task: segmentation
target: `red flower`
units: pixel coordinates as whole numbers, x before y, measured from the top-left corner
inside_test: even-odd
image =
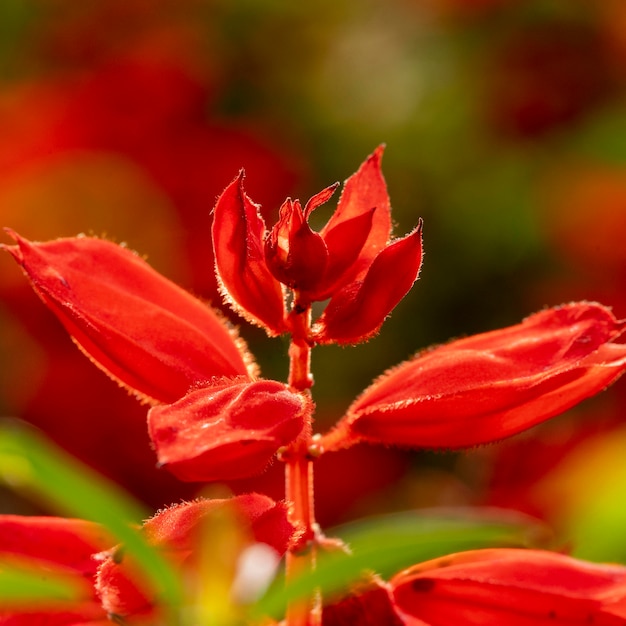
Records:
[[[286,200],[281,207],[278,223],[268,232],[258,208],[243,191],[243,172],[230,184],[218,200],[214,211],[213,238],[217,273],[223,293],[235,310],[251,322],[261,326],[272,336],[294,330],[287,319],[283,284],[298,294],[293,310],[296,314],[312,302],[330,299],[330,303],[307,340],[319,343],[355,343],[367,339],[377,332],[386,317],[408,291],[418,276],[422,258],[421,225],[404,238],[390,243],[390,204],[380,165],[383,150],[381,146],[372,154],[354,175],[347,180],[336,210],[320,233],[313,232],[308,223],[310,214],[331,197],[337,185],[330,186],[311,198],[303,209],[299,201]],[[402,268],[394,281],[387,280],[391,267]]]
[[[582,302],[546,310],[529,317],[519,325],[466,338],[423,353],[384,374],[354,402],[343,419],[321,444],[331,449],[349,445],[359,440],[415,447],[460,448],[493,441],[512,435],[560,413],[600,391],[616,380],[626,370],[626,345],[611,342],[625,330],[626,322],[616,320],[609,309],[598,304]]]
[[[412,567],[394,577],[391,582],[395,603],[402,614],[422,620],[430,626],[446,626],[450,624],[479,624],[483,626],[526,626],[580,623],[610,625],[624,624],[626,619],[626,567],[601,565],[584,562],[563,555],[543,551],[511,549],[488,549],[455,554]]]
[[[287,506],[283,503],[277,503],[265,496],[257,494],[248,494],[229,499],[201,500],[174,506],[158,513],[144,524],[143,530],[149,543],[159,548],[189,584],[198,575],[202,550],[198,550],[201,542],[221,541],[222,537],[209,537],[211,516],[216,514],[229,515],[228,524],[240,527],[248,543],[265,543],[281,557],[297,535],[296,530],[287,518]],[[96,587],[104,608],[110,614],[123,617],[131,615],[149,616],[158,610],[158,604],[135,567],[122,553],[115,549],[100,555],[102,562],[99,568]]]

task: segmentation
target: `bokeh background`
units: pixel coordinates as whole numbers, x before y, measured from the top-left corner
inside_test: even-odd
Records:
[[[128,244],[171,279],[219,306],[212,271],[210,212],[216,197],[244,166],[248,191],[270,223],[285,196],[306,199],[330,183],[347,178],[379,143],[387,144],[383,165],[399,236],[424,218],[425,261],[421,278],[374,340],[358,348],[319,348],[314,355],[319,430],[329,427],[373,377],[422,348],[457,337],[516,323],[537,309],[579,299],[598,299],[626,318],[626,2],[618,0],[323,0],[311,5],[278,0],[4,0],[0,5],[0,222],[37,241],[86,232]],[[458,454],[359,448],[320,460],[318,471],[318,516],[325,526],[375,512],[435,506],[504,506],[537,516],[555,529],[559,544],[590,558],[626,562],[626,463],[626,380],[595,400],[509,441]],[[154,507],[195,495],[200,485],[183,485],[156,468],[145,430],[145,409],[87,362],[29,289],[15,264],[5,254],[0,260],[0,414],[19,417],[38,426],[55,441]],[[286,378],[286,344],[241,327],[266,377]],[[232,489],[263,488],[281,497],[280,466],[257,480],[233,485]],[[0,492],[0,511],[33,513],[34,506],[13,492]]]

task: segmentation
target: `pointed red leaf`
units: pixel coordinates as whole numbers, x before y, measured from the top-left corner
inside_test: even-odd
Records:
[[[149,543],[161,549],[165,555],[187,580],[198,575],[201,559],[212,554],[200,554],[199,545],[211,546],[211,537],[207,535],[207,522],[216,512],[225,511],[235,516],[235,520],[241,524],[243,531],[250,534],[250,541],[269,544],[279,555],[284,554],[295,538],[296,528],[289,522],[286,504],[276,502],[266,496],[252,493],[229,499],[199,500],[170,507],[158,513],[144,524],[144,532]],[[97,587],[104,607],[109,613],[125,617],[136,614],[150,615],[158,605],[157,599],[150,596],[147,586],[130,560],[124,557],[123,549],[102,554],[103,561],[98,573]]]
[[[317,285],[307,297],[312,301],[322,301],[331,296],[348,282],[352,275],[352,267],[362,250],[372,229],[374,213],[377,209],[372,209],[353,218],[343,221],[325,235],[323,240],[327,249],[327,255],[328,259],[322,281]]]
[[[163,402],[171,402],[183,396],[192,385],[215,377],[246,375],[250,359],[242,344],[222,318],[203,303],[160,275],[134,253],[110,242],[93,238],[71,238],[42,243],[32,243],[12,233],[19,245],[4,247],[22,267],[35,290],[86,354],[113,378],[143,397]]]
[[[243,171],[228,186],[218,199],[214,211],[212,231],[216,273],[224,296],[237,312],[249,321],[262,327],[271,336],[285,332],[284,316],[285,312],[282,286],[266,266],[264,247],[265,225],[256,206],[245,193],[243,187]]]
[[[420,270],[422,258],[422,223],[420,219],[419,226],[411,233],[403,238],[395,241],[382,250],[371,265],[363,281],[351,284],[334,295],[314,329],[315,340],[321,343],[355,343],[369,339],[377,332],[387,316],[406,294],[417,278]]]
[[[302,430],[306,417],[311,411],[310,400],[302,394],[295,393],[282,383],[264,380],[252,382],[235,380],[222,382],[195,390],[174,404],[153,407],[148,414],[149,431],[160,462],[180,479],[190,481],[208,481],[245,478],[262,472],[274,457],[279,448],[294,441]]]
[[[593,624],[599,626],[618,626],[626,623],[626,568],[621,566],[600,565],[581,561],[559,554],[534,550],[504,549],[488,549],[455,554],[409,568],[392,579],[391,584],[397,606],[410,617],[422,620],[431,626],[446,626],[450,624],[492,626],[519,626]]]
[[[609,309],[595,303],[581,302],[543,311],[528,318],[520,324],[460,340],[423,353],[384,374],[355,401],[334,433],[329,434],[325,444],[329,447],[341,447],[359,440],[416,447],[457,448],[498,440],[521,431],[558,414],[602,390],[617,379],[626,369],[626,344],[610,343],[623,332],[626,322],[616,320]]]
[[[331,238],[331,232],[344,222],[375,209],[371,229],[351,272],[351,280],[358,280],[362,279],[376,256],[387,245],[391,231],[391,209],[386,184],[381,171],[381,163],[384,147],[380,146],[366,160],[360,167],[358,171],[346,181],[336,210],[320,233],[324,239]]]

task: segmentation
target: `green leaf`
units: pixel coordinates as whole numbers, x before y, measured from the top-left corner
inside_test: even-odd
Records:
[[[438,517],[430,515],[420,516],[416,511],[412,512],[372,518],[336,529],[335,535],[341,538],[349,548],[350,554],[340,551],[320,553],[315,571],[302,576],[281,588],[274,585],[252,610],[255,616],[266,614],[277,616],[283,614],[287,604],[304,597],[319,589],[325,597],[340,592],[369,572],[374,572],[386,578],[411,565],[452,553],[478,548],[512,546],[526,546],[533,541],[529,531],[537,531],[540,527],[530,525],[528,518],[514,516],[509,520],[498,515],[491,519],[486,518],[460,519],[444,515]]]
[[[124,545],[125,552],[133,557],[159,596],[168,604],[175,606],[181,602],[182,594],[180,582],[173,570],[157,551],[147,544],[143,536],[138,530],[140,524],[148,515],[144,508],[118,487],[75,459],[47,440],[35,429],[18,420],[2,420],[0,424],[0,481],[24,494],[49,506],[62,515],[98,522]]]
[[[49,571],[42,572],[41,567],[18,567],[11,565],[0,564],[0,606],[6,603],[13,604],[17,602],[39,602],[48,600],[57,601],[78,601],[86,596],[85,581],[64,573]]]

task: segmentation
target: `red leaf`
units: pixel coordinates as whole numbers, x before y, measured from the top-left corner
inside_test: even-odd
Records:
[[[128,250],[109,242],[93,238],[71,238],[42,243],[32,243],[12,233],[19,245],[5,248],[23,268],[37,293],[62,323],[82,350],[110,376],[142,397],[163,402],[171,402],[183,396],[191,386],[217,377],[247,375],[250,358],[225,322],[207,306],[156,272],[140,258]]]
[[[616,626],[626,624],[626,568],[620,566],[598,565],[577,560],[564,555],[532,550],[504,549],[488,549],[455,554],[409,568],[392,579],[391,584],[397,606],[409,616],[423,620],[431,626],[465,625],[498,626],[526,626],[566,624],[593,624],[599,626]]]
[[[356,173],[349,178],[345,183],[337,208],[321,232],[322,237],[326,240],[332,238],[332,231],[346,221],[376,209],[373,215],[372,226],[366,241],[351,271],[350,280],[358,280],[362,279],[378,253],[387,245],[391,231],[391,209],[385,181],[381,171],[381,163],[384,147],[380,146],[369,156]]]
[[[406,294],[418,277],[422,259],[422,221],[412,233],[393,242],[381,251],[371,265],[363,281],[350,284],[333,297],[317,323],[314,333],[315,339],[320,343],[355,343],[366,340],[377,332],[387,316]]]
[[[337,428],[323,443],[329,448],[347,446],[358,440],[417,447],[458,448],[498,440],[521,431],[558,414],[602,390],[617,379],[626,369],[626,345],[610,342],[624,331],[625,322],[616,320],[610,310],[598,304],[582,302],[543,311],[528,318],[521,324],[463,339],[423,353],[384,374],[355,401]]]
[[[374,578],[370,583],[358,586],[342,597],[328,605],[323,607],[322,626],[402,626],[406,623],[397,613],[389,590],[389,586]],[[413,626],[429,626],[421,623],[416,620]]]
[[[199,553],[204,551],[197,549],[201,542],[210,548],[212,538],[207,536],[211,516],[222,511],[232,514],[245,531],[250,533],[250,541],[269,544],[278,554],[284,554],[294,539],[296,529],[288,520],[286,505],[259,494],[248,494],[230,499],[200,500],[173,506],[160,512],[144,524],[144,531],[149,543],[160,548],[181,574],[189,579],[197,574],[197,569],[202,566],[198,561],[211,555]],[[123,557],[123,552],[115,551],[102,555],[104,560],[98,572],[97,586],[104,608],[110,613],[123,616],[138,614],[147,615],[157,607],[157,600],[150,595],[149,588],[141,578],[133,564]]]
[[[174,404],[151,408],[148,417],[149,431],[161,463],[183,481],[208,481],[244,478],[260,473],[271,461],[279,448],[292,442],[299,435],[312,408],[307,397],[292,391],[284,384],[273,381],[260,381],[250,382],[236,380],[223,382],[195,390]]]
[[[266,264],[264,248],[265,225],[257,207],[243,191],[243,171],[228,186],[218,199],[214,211],[214,218],[212,230],[216,274],[221,285],[223,295],[237,312],[250,322],[260,326],[271,336],[285,332],[284,316],[285,312],[282,286],[273,276]]]

